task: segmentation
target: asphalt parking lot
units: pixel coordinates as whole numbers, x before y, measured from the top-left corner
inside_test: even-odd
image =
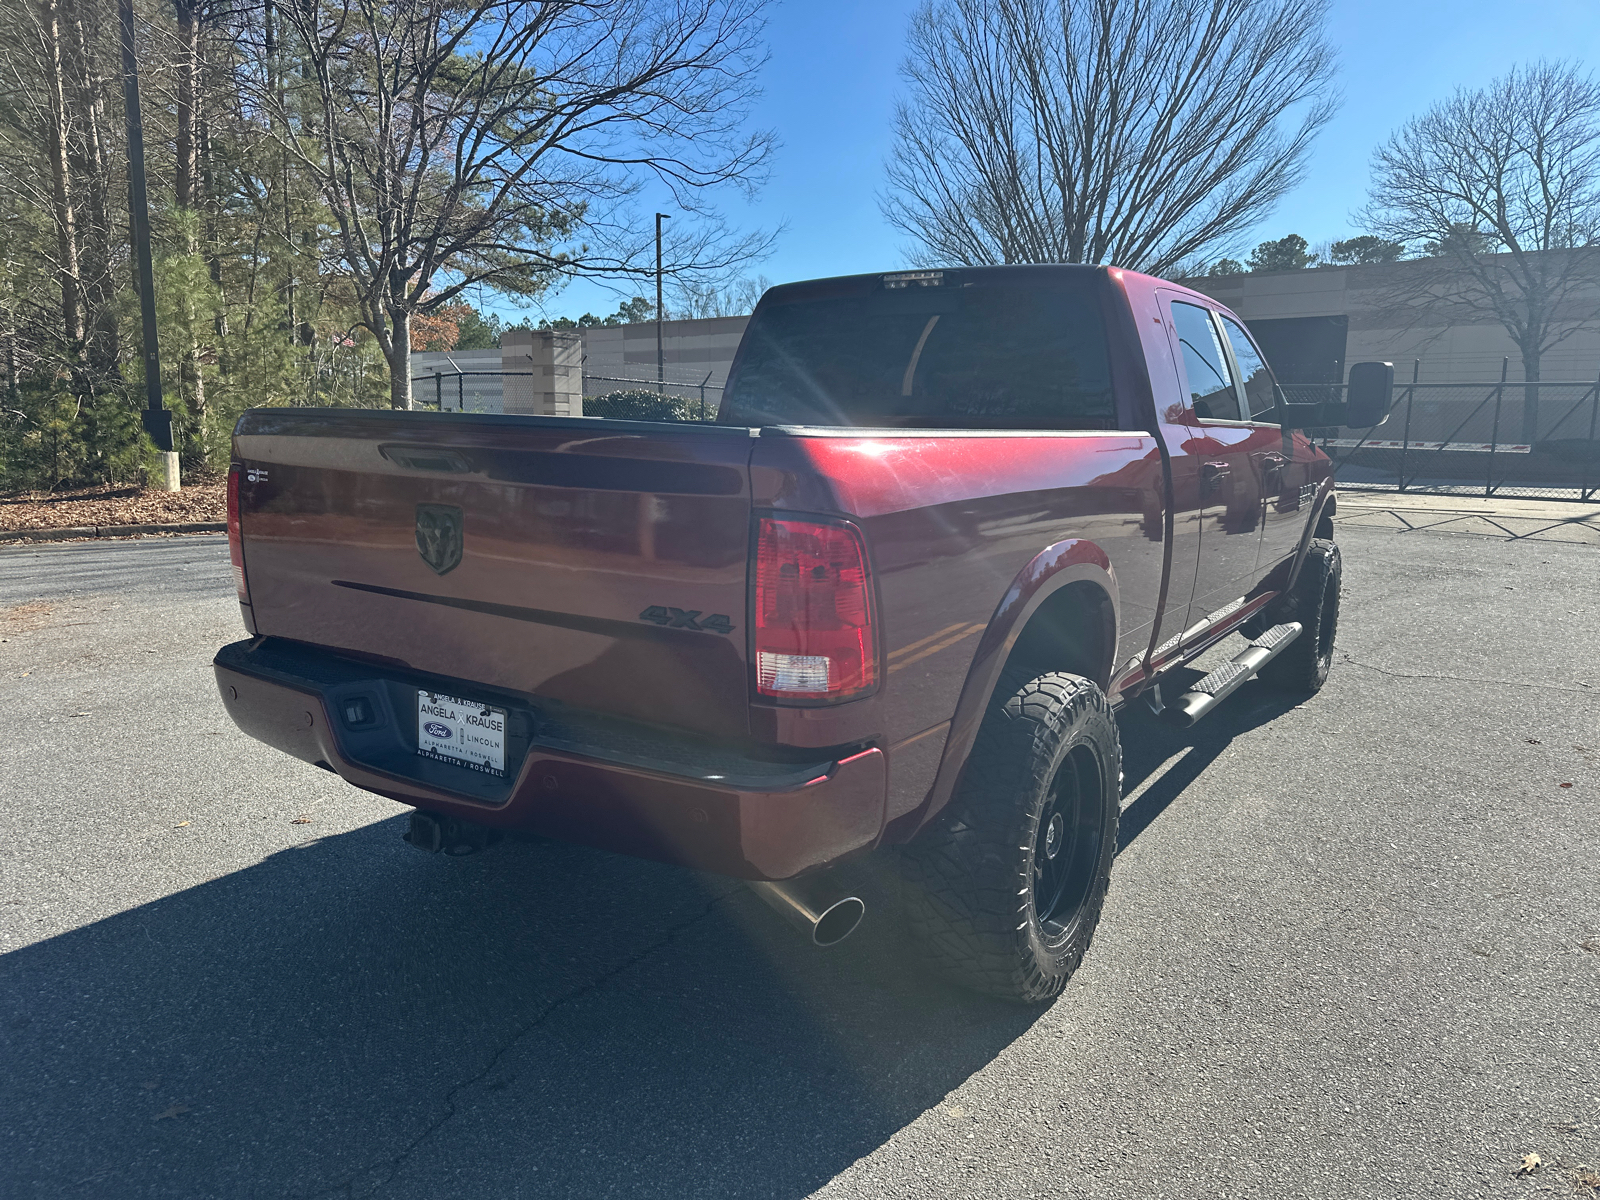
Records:
[[[1293,1197],[1597,1195],[1584,1169],[1600,1170],[1600,568],[1594,546],[1346,526],[1343,624],[1331,683],[1301,706],[1254,683],[1190,732],[1125,717],[1128,805],[1109,907],[1085,965],[1053,1007],[1030,1012],[972,997],[927,977],[882,904],[841,948],[812,951],[733,882],[544,841],[511,844],[459,861],[402,845],[403,809],[245,739],[216,702],[208,662],[217,645],[241,637],[223,540],[212,537],[0,548],[0,670],[9,729],[0,756],[0,1196],[32,1197]]]

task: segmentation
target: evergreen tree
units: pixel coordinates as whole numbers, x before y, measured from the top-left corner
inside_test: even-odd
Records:
[[[1248,260],[1248,269],[1253,272],[1275,272],[1304,269],[1317,263],[1316,255],[1308,252],[1308,244],[1304,238],[1294,233],[1278,240],[1260,243],[1251,253]]]

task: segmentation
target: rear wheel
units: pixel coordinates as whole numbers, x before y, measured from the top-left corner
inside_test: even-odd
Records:
[[[1331,669],[1339,612],[1342,581],[1342,562],[1339,549],[1333,541],[1317,538],[1310,542],[1295,585],[1290,594],[1272,608],[1272,623],[1299,621],[1303,627],[1301,636],[1259,672],[1259,677],[1270,685],[1288,691],[1315,693],[1325,683]]]
[[[940,818],[901,853],[908,917],[934,965],[966,986],[1006,999],[1033,1004],[1054,997],[1080,963],[1100,918],[1116,848],[1120,793],[1120,745],[1109,703],[1095,682],[1073,675],[1053,673],[1031,678],[1016,675],[1003,682],[965,768],[960,789]]]

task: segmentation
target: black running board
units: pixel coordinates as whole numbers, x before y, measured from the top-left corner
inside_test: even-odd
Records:
[[[1254,639],[1247,648],[1227,663],[1209,673],[1171,704],[1159,707],[1156,711],[1166,720],[1181,727],[1189,727],[1209,713],[1293,642],[1303,631],[1299,622],[1287,622],[1273,627]]]

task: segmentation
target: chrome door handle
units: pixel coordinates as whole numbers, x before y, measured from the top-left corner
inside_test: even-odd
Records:
[[[1230,474],[1230,464],[1223,462],[1204,462],[1201,468],[1201,481],[1203,491],[1208,492],[1217,490]]]

